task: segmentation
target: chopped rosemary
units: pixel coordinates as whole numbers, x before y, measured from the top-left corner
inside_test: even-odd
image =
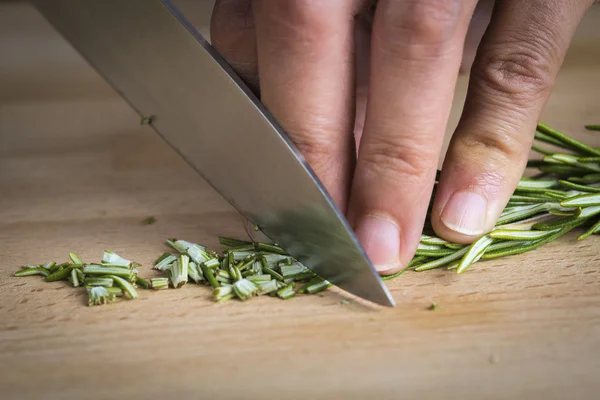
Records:
[[[179,259],[175,261],[167,271],[167,274],[174,288],[179,288],[186,284],[188,280],[189,256],[182,254]]]
[[[165,277],[160,277],[156,278],[151,278],[150,281],[150,286],[152,289],[156,289],[158,290],[163,289],[167,289],[169,285],[169,279]]]
[[[143,220],[142,219],[142,224],[146,225],[150,225],[155,223],[156,222],[156,218],[153,216],[149,216],[151,217],[148,217]]]
[[[125,259],[119,256],[119,255],[108,250],[105,250],[103,256],[101,263],[104,265],[117,266],[126,267],[130,267],[132,263],[131,262],[131,261]],[[83,263],[78,263],[81,264]]]
[[[89,300],[88,304],[91,306],[106,304],[115,300],[116,295],[114,293],[110,293],[105,287],[100,286],[96,286],[88,289]]]
[[[21,277],[27,276],[40,275],[46,277],[50,276],[50,272],[45,268],[41,267],[30,267],[32,268],[27,268],[19,270],[20,271],[15,272],[14,276]]]
[[[155,119],[155,116],[153,115],[151,115],[147,117],[141,117],[140,124],[141,125],[152,125]]]
[[[84,280],[84,284],[87,286],[95,286],[112,287],[114,282],[112,278],[102,277],[86,277]]]
[[[443,267],[461,274],[481,259],[486,260],[528,252],[559,238],[575,228],[585,226],[585,231],[578,236],[579,241],[600,232],[600,148],[591,147],[543,124],[539,124],[535,137],[539,143],[532,148],[545,157],[528,163],[528,168],[536,168],[543,173],[534,177],[521,179],[492,231],[480,237],[468,246],[450,242],[437,237],[431,232],[431,222],[428,218],[415,256],[400,272],[382,278],[387,281],[411,270],[418,272]],[[331,286],[330,282],[319,277],[291,256],[279,245],[220,237],[218,242],[226,248],[220,255],[199,244],[178,239],[168,239],[167,243],[176,253],[163,253],[153,264],[156,270],[166,273],[167,277],[152,278],[148,281],[138,276],[138,265],[110,251],[105,251],[100,264],[86,264],[74,253],[69,253],[69,262],[63,263],[49,262],[42,265],[24,265],[14,276],[42,275],[47,282],[67,280],[74,285],[87,288],[91,305],[104,304],[126,294],[132,299],[138,296],[134,285],[144,288],[167,289],[171,281],[173,288],[181,287],[188,281],[211,286],[214,300],[220,302],[236,298],[245,301],[257,295],[267,295],[287,299],[297,295],[319,293]],[[562,148],[559,153],[546,149],[545,143]],[[431,309],[437,308],[434,302]]]

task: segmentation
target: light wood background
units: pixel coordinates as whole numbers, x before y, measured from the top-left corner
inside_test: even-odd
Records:
[[[139,300],[88,309],[84,292],[60,282],[47,284],[37,277],[15,278],[11,275],[20,264],[66,259],[68,251],[75,251],[86,260],[98,260],[106,248],[143,263],[142,276],[153,276],[149,263],[164,250],[163,240],[172,236],[214,245],[217,235],[243,236],[242,220],[229,205],[179,159],[149,128],[139,126],[139,118],[26,3],[0,3],[0,399],[121,399],[125,398],[312,399],[416,398],[421,399],[597,399],[600,388],[600,238],[577,242],[572,235],[525,255],[478,264],[463,276],[444,271],[406,274],[388,284],[399,306],[393,309],[372,307],[350,298],[350,305],[340,303],[346,297],[337,291],[286,301],[266,298],[216,305],[209,300],[210,290],[192,285],[159,293],[142,291]],[[597,9],[585,17],[543,118],[546,122],[599,146],[598,134],[583,132],[583,123],[600,123],[600,14]],[[449,132],[458,119],[467,80],[461,77]],[[146,227],[140,221],[153,214],[158,221]],[[433,300],[440,305],[437,311],[426,310]]]

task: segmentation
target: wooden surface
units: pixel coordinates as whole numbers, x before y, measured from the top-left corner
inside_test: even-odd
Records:
[[[65,259],[68,251],[75,251],[86,260],[98,260],[105,247],[142,263],[141,275],[152,276],[149,264],[163,249],[163,239],[173,236],[213,245],[216,235],[244,235],[240,217],[175,155],[149,128],[139,126],[139,117],[26,5],[3,3],[0,9],[0,399],[125,399],[129,398],[310,399],[418,398],[423,399],[587,399],[598,398],[600,362],[600,237],[576,243],[572,235],[529,254],[479,264],[460,277],[451,272],[408,273],[388,284],[399,306],[393,309],[374,308],[353,300],[347,305],[340,303],[344,297],[337,292],[285,301],[267,298],[216,305],[209,300],[210,290],[192,285],[158,293],[142,291],[138,300],[88,309],[85,293],[62,282],[47,284],[37,277],[15,278],[12,274],[20,264]],[[597,10],[584,20],[543,120],[600,146],[599,137],[581,130],[584,123],[600,123],[600,36]],[[461,78],[452,124],[456,123],[466,81]],[[143,226],[140,221],[151,214],[157,218],[155,225]],[[426,310],[433,300],[440,305],[437,311]]]

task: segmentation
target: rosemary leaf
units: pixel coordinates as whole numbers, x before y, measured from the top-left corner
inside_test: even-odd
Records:
[[[84,264],[82,260],[75,253],[71,252],[69,253],[69,257],[73,263],[74,264]]]
[[[137,285],[138,286],[143,288],[144,289],[149,289],[150,287],[150,283],[146,280],[140,277],[136,277],[135,282]]]
[[[226,237],[219,237],[219,240],[220,244],[226,246],[231,247],[247,245],[252,245],[252,243],[247,241],[240,240]]]
[[[46,269],[42,267],[32,267],[34,268],[29,268],[18,270],[14,275],[18,277],[28,276],[39,275],[46,277],[50,276],[50,272]]]
[[[234,297],[234,291],[233,286],[222,286],[220,287],[214,288],[213,292],[213,296],[214,300],[218,302],[222,302],[230,299]]]
[[[115,253],[111,251],[105,249],[101,263],[105,265],[105,264],[109,264],[113,266],[131,267],[131,261],[128,260],[121,257]],[[80,263],[75,263],[78,264]]]
[[[433,260],[422,264],[417,266],[414,270],[420,272],[437,268],[445,266],[450,263],[459,259],[468,252],[468,247],[464,247],[464,248],[444,257]]]
[[[242,279],[237,281],[233,284],[233,290],[236,295],[240,300],[245,301],[252,297],[258,293],[258,288],[255,284],[250,281],[246,279]]]
[[[592,131],[600,131],[600,125],[585,125],[585,129]]]
[[[203,264],[199,264],[199,265],[204,277],[213,288],[216,288],[220,286],[219,282],[218,282],[213,274],[212,270],[205,264],[207,263],[201,263]]]
[[[579,240],[583,240],[593,234],[597,233],[600,229],[600,220],[599,220],[591,227],[584,233],[580,235],[577,239]]]
[[[102,276],[107,275],[115,275],[126,279],[132,283],[135,279],[135,273],[131,269],[123,267],[111,267],[96,265],[86,265],[83,269],[83,273],[86,275]]]
[[[455,250],[445,247],[438,250],[429,250],[417,249],[416,254],[417,256],[438,257],[443,257],[454,253],[456,251]]]
[[[114,282],[112,278],[102,277],[86,277],[83,283],[87,286],[95,286],[112,287]]]
[[[539,123],[537,127],[538,131],[563,143],[572,149],[585,154],[595,155],[600,156],[600,151],[572,138],[568,136],[563,133],[551,128],[543,123]]]
[[[182,254],[179,259],[175,261],[167,271],[167,274],[174,288],[179,288],[186,284],[188,281],[189,256]]]
[[[116,295],[112,293],[109,293],[106,288],[99,286],[95,286],[97,287],[92,287],[88,289],[88,295],[89,299],[88,302],[89,306],[92,306],[106,304],[115,300]]]
[[[156,290],[167,289],[169,285],[169,279],[165,277],[160,277],[156,278],[151,278],[150,280],[150,284],[151,288]]]
[[[460,274],[467,270],[470,266],[481,258],[485,252],[488,247],[493,243],[494,239],[488,235],[484,235],[479,239],[474,242],[469,248],[461,260],[457,268],[457,273]]]
[[[172,265],[173,261],[174,263],[177,259],[178,258],[168,253],[166,253],[162,256],[167,255],[166,257],[162,257],[157,260],[157,262],[154,267],[156,269],[160,271],[166,271]]]
[[[494,239],[500,239],[514,241],[534,240],[541,239],[548,236],[552,235],[556,230],[549,231],[545,230],[540,231],[536,230],[520,230],[498,229],[490,232],[489,236]]]
[[[560,204],[563,207],[579,207],[600,206],[600,193],[592,193],[590,194],[586,194],[580,195],[563,200]]]
[[[77,273],[77,269],[73,268],[72,270],[71,268],[71,275],[70,273],[71,282],[74,287],[76,287],[80,286],[80,284],[79,277]]]
[[[112,278],[115,284],[121,288],[124,292],[128,294],[131,299],[134,299],[138,297],[137,291],[135,289],[132,284],[128,281],[119,276],[115,275],[107,275],[107,277]]]

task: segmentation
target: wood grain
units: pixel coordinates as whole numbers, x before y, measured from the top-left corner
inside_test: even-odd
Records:
[[[0,250],[0,398],[5,399],[56,399],[191,398],[246,399],[261,398],[362,399],[367,398],[598,399],[600,360],[600,238],[577,242],[572,235],[526,255],[480,263],[460,277],[450,272],[409,273],[387,284],[399,305],[393,310],[373,307],[351,298],[348,306],[340,302],[346,295],[336,291],[286,302],[264,297],[246,303],[212,304],[208,288],[192,286],[157,293],[142,291],[139,300],[88,309],[84,293],[61,282],[47,284],[35,277],[15,278],[11,275],[21,263],[65,259],[68,251],[75,251],[86,260],[97,260],[106,247],[144,264],[141,275],[152,276],[149,264],[163,249],[163,239],[174,236],[214,245],[216,235],[244,235],[242,220],[230,206],[178,158],[148,127],[139,126],[139,118],[28,6],[11,2],[0,5]],[[599,146],[598,135],[582,131],[583,123],[600,123],[600,67],[598,11],[590,14],[579,31],[544,116],[546,122]],[[466,78],[460,79],[449,133],[457,122],[465,90]],[[158,222],[145,227],[140,221],[153,214]],[[437,311],[426,310],[433,300],[440,305]]]

